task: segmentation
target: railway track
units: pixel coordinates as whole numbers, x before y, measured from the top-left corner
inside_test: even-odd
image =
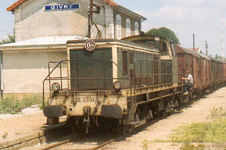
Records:
[[[11,150],[20,149],[26,147],[35,145],[39,143],[48,142],[51,138],[51,140],[55,138],[53,137],[59,137],[64,135],[62,134],[68,133],[68,130],[65,125],[65,122],[63,122],[57,125],[51,126],[49,126],[44,128],[40,130],[25,136],[23,136],[19,138],[3,142],[4,143],[0,143],[0,149],[4,149]]]
[[[116,141],[121,141],[131,136],[136,134],[141,131],[153,124],[157,122],[162,119],[164,119],[172,115],[172,113],[168,113],[163,116],[159,118],[153,119],[155,120],[150,121],[145,124],[138,127],[137,127],[128,133],[127,133],[123,135],[118,135],[117,137],[108,139],[103,142],[102,142],[99,144],[88,148],[86,147],[73,148],[73,146],[70,146],[70,148],[67,147],[66,149],[75,150],[97,150],[111,144],[112,143]],[[59,150],[64,150],[64,146],[70,143],[77,144],[75,143],[80,142],[84,140],[85,140],[85,138],[77,140],[78,139],[74,139],[70,138],[72,139],[68,139],[52,144],[40,149],[41,150],[50,150],[55,148]],[[174,111],[175,114],[181,111],[182,109],[187,107],[193,103],[192,101],[188,103],[183,105],[179,108],[177,110],[179,111]],[[197,100],[197,97],[196,99],[193,100]],[[91,143],[93,142],[89,142]],[[89,144],[91,145],[93,144]],[[77,145],[76,147],[78,147]]]
[[[58,143],[53,144],[41,149],[42,150],[49,150],[55,148],[64,144],[66,144],[72,140],[69,139]],[[84,149],[90,150],[96,150],[105,146],[115,141],[115,139],[110,139],[112,140],[109,140],[99,145],[92,148],[87,148]],[[85,148],[80,148],[78,149],[70,149],[73,150],[85,150],[83,149]]]
[[[78,140],[76,139],[68,139],[55,143],[52,144],[40,149],[41,150],[46,150],[57,149],[64,150],[62,149],[79,150],[96,150],[104,147],[116,141],[120,141],[125,139],[130,136],[134,135],[143,130],[149,126],[159,121],[161,119],[166,118],[170,115],[165,115],[164,117],[155,119],[147,123],[136,128],[128,133],[127,133],[123,135],[118,135],[118,136],[114,138],[110,138],[106,140],[104,140],[99,144],[94,146],[84,147],[80,145],[80,148],[77,144],[77,146],[70,145],[72,146],[67,147],[67,144],[71,143],[72,144],[76,144],[82,141],[84,142],[81,143],[85,143],[84,141],[86,140],[83,136],[83,138]],[[94,145],[92,144],[94,139],[91,141],[90,141],[89,145]],[[72,148],[74,147],[79,147],[77,148]],[[65,147],[67,148],[64,148]]]

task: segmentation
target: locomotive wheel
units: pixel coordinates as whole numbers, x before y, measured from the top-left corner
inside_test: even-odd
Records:
[[[52,118],[47,118],[47,124],[52,125],[60,124],[59,123],[59,117],[54,117]]]
[[[129,132],[130,130],[130,126],[128,125],[122,125],[118,124],[117,127],[117,132],[120,134],[125,134]]]

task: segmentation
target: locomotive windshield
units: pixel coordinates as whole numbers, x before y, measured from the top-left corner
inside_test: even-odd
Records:
[[[96,50],[92,52],[88,52],[88,51],[81,49],[83,50],[71,50],[70,53],[70,65],[71,79],[72,77],[71,84],[71,88],[74,90],[80,90],[89,89],[93,90],[98,89],[107,89],[112,88],[112,63],[111,61],[112,57],[112,53],[111,49],[96,49]]]
[[[150,48],[152,48],[158,50],[159,50],[160,45],[159,42],[160,41],[148,40],[138,40],[136,41],[132,41],[134,42],[143,45],[141,46],[146,46]]]
[[[134,42],[142,45],[143,46],[144,46],[160,51],[160,54],[163,56],[168,56],[169,54],[169,48],[166,42],[162,41],[150,40],[149,38],[148,40],[146,39],[144,40],[137,40],[132,42]]]

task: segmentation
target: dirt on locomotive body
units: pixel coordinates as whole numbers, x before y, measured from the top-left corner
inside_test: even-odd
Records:
[[[103,126],[115,127],[119,132],[128,132],[134,128],[141,125],[170,111],[182,104],[189,102],[193,96],[215,87],[219,86],[225,83],[226,79],[226,62],[214,59],[179,46],[175,46],[172,42],[166,39],[154,36],[133,36],[118,40],[113,39],[103,40],[79,40],[67,42],[67,55],[68,59],[60,62],[49,62],[49,73],[43,82],[43,96],[44,114],[47,118],[49,124],[51,125],[59,123],[59,116],[68,115],[68,122],[74,125],[78,130],[88,132],[92,129]],[[194,78],[194,85],[189,93],[189,99],[185,99],[182,79],[185,75],[186,71],[190,71]]]

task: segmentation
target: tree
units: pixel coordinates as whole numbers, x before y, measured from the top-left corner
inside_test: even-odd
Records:
[[[199,53],[204,54],[201,49]]]
[[[1,43],[0,41],[0,46],[1,44],[14,43],[15,41],[15,34],[11,35],[8,35],[8,37],[4,39],[2,39]]]
[[[157,36],[171,40],[176,44],[180,44],[178,37],[177,37],[173,31],[168,28],[164,27],[161,27],[157,29],[156,28],[150,29],[147,33],[146,31],[146,35],[150,35]]]
[[[219,59],[223,59],[223,57],[219,55],[218,58]]]

